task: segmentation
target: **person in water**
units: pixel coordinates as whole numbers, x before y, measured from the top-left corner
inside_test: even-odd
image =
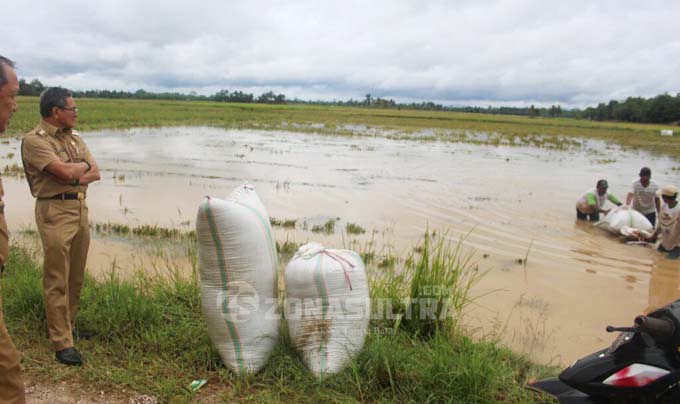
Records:
[[[634,181],[631,189],[628,193],[626,199],[626,205],[643,214],[650,222],[652,226],[656,226],[656,217],[661,207],[660,201],[657,195],[659,188],[656,182],[651,179],[651,170],[647,167],[643,167],[639,173],[639,180]]]
[[[600,213],[607,214],[610,210],[602,208],[607,200],[616,205],[621,207],[622,203],[614,195],[607,192],[608,186],[607,180],[603,179],[597,181],[596,188],[585,193],[577,200],[576,207],[577,219],[581,220],[600,221]]]
[[[668,258],[672,259],[676,259],[680,258],[680,225],[678,220],[680,217],[680,204],[677,200],[678,192],[678,188],[672,185],[666,185],[659,191],[663,200],[659,215],[659,222],[655,231],[648,239],[648,241],[655,241],[660,234],[661,240],[657,248],[659,252],[668,253]]]

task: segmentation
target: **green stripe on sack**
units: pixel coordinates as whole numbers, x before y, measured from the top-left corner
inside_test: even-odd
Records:
[[[230,319],[229,316],[227,301],[227,293],[228,277],[226,267],[226,261],[223,254],[222,243],[217,230],[215,219],[210,207],[210,202],[208,201],[204,204],[205,208],[204,211],[208,220],[212,237],[215,245],[222,283],[222,288],[224,292],[224,296],[222,300],[222,313],[233,343],[236,354],[238,365],[241,372],[245,372],[245,367],[240,340],[237,328]]]
[[[271,232],[271,226],[269,222],[269,218],[264,218],[257,210],[250,206],[240,203],[238,204],[246,208],[252,212],[257,218],[266,234],[267,241],[268,241],[270,257],[271,260],[274,264],[274,276],[273,291],[275,299],[278,295],[278,258],[275,245],[274,238]]]
[[[632,209],[630,209],[628,210],[629,216],[629,227],[633,227],[633,218]]]
[[[325,322],[328,308],[328,297],[321,264],[322,264],[323,254],[320,252],[315,272],[315,281],[318,293],[322,299],[322,322]],[[325,345],[326,335],[322,335],[320,339],[319,351],[321,359],[320,368],[322,376],[326,368],[326,361],[327,349]],[[331,332],[327,328],[325,332]]]

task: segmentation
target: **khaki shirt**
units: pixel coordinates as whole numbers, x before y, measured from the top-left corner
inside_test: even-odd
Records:
[[[675,206],[676,207],[671,208],[665,203],[663,202],[659,216],[659,224],[658,224],[662,237],[661,244],[668,252],[680,244],[680,223],[679,219],[680,215],[680,203]]]
[[[88,148],[74,129],[59,129],[42,120],[39,125],[24,136],[21,149],[23,163],[28,183],[33,196],[39,198],[48,198],[58,194],[69,192],[85,192],[88,185],[81,185],[75,186],[58,182],[54,176],[45,170],[48,165],[58,159],[64,162],[77,163],[85,160],[92,161],[92,156]]]

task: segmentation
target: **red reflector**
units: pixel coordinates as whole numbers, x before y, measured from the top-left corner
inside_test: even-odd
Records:
[[[605,379],[603,383],[606,384],[621,387],[643,387],[653,382],[670,373],[668,370],[642,364],[633,364],[617,372]]]

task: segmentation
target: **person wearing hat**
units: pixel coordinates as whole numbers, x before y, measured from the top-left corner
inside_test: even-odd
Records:
[[[577,219],[584,220],[597,221],[601,220],[599,214],[602,213],[607,214],[609,210],[602,209],[607,200],[616,205],[621,207],[622,203],[614,195],[607,192],[608,186],[607,180],[602,179],[597,181],[596,188],[587,192],[578,199],[576,206]]]
[[[657,195],[659,188],[656,182],[651,179],[651,170],[647,167],[643,167],[639,173],[639,180],[634,181],[631,189],[627,195],[626,200],[626,205],[643,214],[650,222],[654,227],[656,224],[656,217],[661,208],[659,199]]]
[[[657,237],[661,235],[661,241],[658,247],[658,251],[668,253],[668,257],[672,259],[676,259],[680,258],[680,224],[678,220],[680,217],[680,204],[677,200],[678,192],[678,188],[672,185],[666,185],[659,192],[663,200],[659,215],[659,225],[654,232],[648,239],[648,241],[656,241]]]

